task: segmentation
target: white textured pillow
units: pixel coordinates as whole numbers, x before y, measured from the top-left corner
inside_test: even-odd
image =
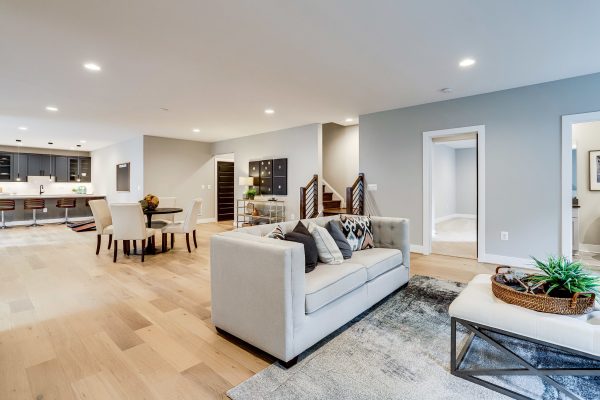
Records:
[[[313,222],[309,222],[308,229],[315,241],[317,246],[318,254],[320,261],[327,264],[339,264],[343,263],[343,256],[335,241],[326,228],[318,226]]]

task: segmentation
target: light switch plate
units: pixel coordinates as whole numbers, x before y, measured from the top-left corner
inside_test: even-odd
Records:
[[[506,241],[508,240],[508,232],[504,231],[502,231],[501,234],[501,240]]]
[[[370,191],[377,191],[378,189],[378,185],[376,184],[368,184],[367,186],[367,190]]]
[[[48,211],[48,209],[47,208],[43,208],[42,212],[43,210],[43,213],[47,213]]]

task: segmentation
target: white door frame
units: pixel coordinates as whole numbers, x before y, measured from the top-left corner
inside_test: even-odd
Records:
[[[477,236],[478,261],[482,262],[485,256],[485,125],[471,126],[423,132],[423,254],[427,255],[431,254],[433,217],[432,182],[433,144],[433,138],[457,135],[460,134],[473,133],[477,134],[478,155],[477,160],[478,197],[477,216],[478,231]]]
[[[573,124],[589,122],[600,121],[600,111],[567,115],[562,116],[561,158],[561,235],[560,250],[562,254],[570,259],[572,256],[572,242],[573,238],[572,233],[572,148]]]
[[[235,154],[233,153],[227,153],[214,156],[214,187],[213,185],[214,191],[214,222],[218,222],[218,194],[217,190],[218,176],[217,178],[218,173],[217,166],[218,161],[233,162],[235,167]],[[234,220],[233,224],[235,227],[235,222],[236,218],[235,213],[235,198],[234,200]],[[236,184],[235,168],[234,166],[234,189]]]

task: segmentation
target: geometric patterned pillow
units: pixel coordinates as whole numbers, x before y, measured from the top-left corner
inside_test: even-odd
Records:
[[[369,216],[350,216],[340,215],[340,220],[342,227],[342,231],[344,234],[353,251],[357,251],[372,248],[374,248],[374,241],[372,231],[372,223]]]
[[[280,225],[277,225],[271,232],[264,236],[266,237],[281,240],[285,240],[285,236],[282,229]]]

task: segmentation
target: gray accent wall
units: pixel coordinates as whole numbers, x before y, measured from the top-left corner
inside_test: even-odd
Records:
[[[235,197],[241,199],[245,188],[237,185],[239,176],[249,176],[248,165],[249,161],[278,158],[288,158],[288,196],[274,196],[286,201],[286,215],[287,219],[299,218],[299,188],[307,183],[315,173],[320,175],[320,163],[319,156],[321,149],[321,124],[312,124],[303,126],[218,142],[212,144],[212,155],[234,153],[235,161]]]
[[[561,115],[600,111],[600,73],[585,76],[429,104],[368,114],[360,116],[360,168],[365,174],[368,183],[378,184],[378,191],[368,192],[367,212],[377,215],[408,217],[411,222],[411,243],[422,244],[423,183],[422,178],[422,133],[428,131],[485,124],[486,130],[486,207],[485,252],[489,254],[523,258],[533,255],[541,257],[559,252],[560,236],[560,157]],[[500,241],[500,231],[509,231],[509,241]]]
[[[144,186],[145,194],[151,193],[160,197],[176,197],[177,207],[183,208],[185,212],[174,216],[176,220],[183,220],[186,212],[195,198],[202,198],[202,204],[201,215],[197,218],[210,219],[215,217],[214,161],[211,152],[211,144],[202,142],[151,136],[144,136]]]
[[[476,215],[477,211],[477,150],[474,148],[457,148],[455,152],[456,182],[456,213],[461,214]]]

